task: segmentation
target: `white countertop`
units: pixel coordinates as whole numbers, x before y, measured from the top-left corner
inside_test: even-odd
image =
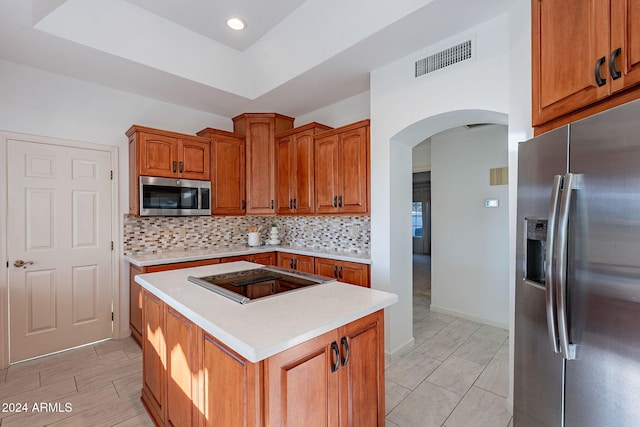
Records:
[[[251,362],[258,362],[282,351],[391,305],[398,301],[398,295],[335,281],[257,300],[243,305],[212,292],[188,281],[187,276],[204,276],[258,268],[262,265],[243,261],[138,275],[134,280],[213,336]]]
[[[277,245],[265,245],[257,247],[242,246],[225,248],[195,249],[189,250],[172,251],[160,253],[129,255],[125,255],[124,259],[134,265],[141,267],[182,262],[193,261],[231,256],[245,255],[268,252],[284,252],[317,257],[324,257],[344,261],[356,262],[364,264],[371,264],[370,255],[366,254],[343,252],[333,250]]]

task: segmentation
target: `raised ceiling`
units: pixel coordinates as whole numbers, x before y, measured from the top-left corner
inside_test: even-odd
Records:
[[[0,59],[22,64],[121,90],[228,117],[247,111],[275,111],[295,117],[368,90],[370,71],[461,32],[508,10],[509,0],[280,0],[276,1],[248,0],[0,0]],[[249,24],[244,32],[235,32],[225,27],[225,20],[233,14],[241,17]]]

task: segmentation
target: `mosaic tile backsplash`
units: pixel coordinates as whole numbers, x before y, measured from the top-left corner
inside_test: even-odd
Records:
[[[235,247],[247,245],[247,227],[252,226],[262,226],[261,241],[267,241],[272,222],[278,225],[281,245],[297,246],[312,249],[332,249],[351,253],[370,254],[370,216],[278,216],[274,217],[246,216],[178,217],[136,217],[125,215],[123,225],[124,255],[155,253],[180,250]]]

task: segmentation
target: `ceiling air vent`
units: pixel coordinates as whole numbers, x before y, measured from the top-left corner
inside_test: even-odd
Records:
[[[438,52],[415,62],[415,76],[416,78],[446,67],[472,58],[472,43],[471,39]]]

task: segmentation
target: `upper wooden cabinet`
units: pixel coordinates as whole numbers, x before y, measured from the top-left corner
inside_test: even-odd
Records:
[[[315,140],[315,193],[316,213],[343,213],[356,214],[369,213],[370,172],[369,167],[369,120],[364,120],[356,123],[316,135]]]
[[[138,194],[139,190],[138,180],[139,176],[148,176],[202,180],[206,181],[210,180],[210,141],[206,138],[133,125],[126,133],[129,139],[129,213],[136,215],[139,214]]]
[[[620,93],[640,82],[640,0],[532,0],[532,125],[538,126],[605,101],[609,103],[570,117],[557,125],[583,117],[613,106],[617,102],[607,100],[610,95]],[[629,93],[619,99],[618,103],[629,101]]]
[[[245,192],[245,136],[212,128],[206,128],[196,134],[210,139],[211,147],[212,215],[243,215],[246,209]]]
[[[277,186],[276,209],[277,214],[309,214],[314,212],[314,134],[331,129],[327,126],[315,122],[290,130],[276,136],[276,156]]]
[[[246,214],[275,214],[276,182],[275,135],[292,128],[294,120],[293,118],[273,113],[246,113],[233,118],[235,133],[245,135],[246,140]]]

